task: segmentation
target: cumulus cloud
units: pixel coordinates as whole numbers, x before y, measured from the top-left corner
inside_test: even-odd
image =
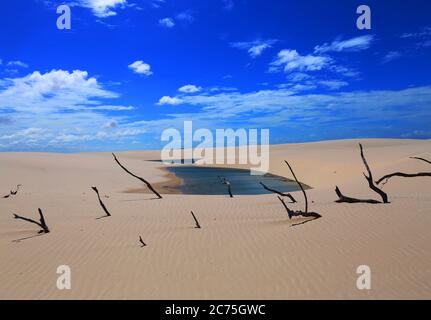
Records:
[[[332,63],[332,59],[326,56],[312,55],[300,55],[296,50],[284,49],[279,52],[276,59],[270,64],[270,71],[279,71],[282,69],[286,73],[294,71],[316,71],[321,70],[327,67]]]
[[[241,49],[242,50],[247,50],[247,51],[252,58],[256,58],[262,54],[264,50],[271,48],[273,44],[274,44],[279,40],[273,39],[268,39],[266,40],[259,40],[248,42],[234,42],[230,44],[233,48]]]
[[[87,136],[97,139],[97,128],[101,128],[112,119],[112,112],[126,112],[134,107],[115,104],[109,104],[107,100],[119,98],[118,94],[106,89],[95,77],[90,77],[86,71],[75,70],[71,72],[62,70],[53,70],[46,73],[34,72],[19,78],[0,79],[0,119],[7,119],[4,126],[0,126],[0,137],[3,148],[22,150],[32,147],[42,150],[61,142],[57,137],[66,137],[62,143],[79,141],[78,137],[82,139]],[[110,138],[116,138],[111,135]]]
[[[72,72],[61,70],[53,70],[43,74],[37,71],[21,78],[7,79],[4,84],[5,90],[0,91],[0,109],[5,109],[12,108],[18,111],[46,112],[52,110],[57,111],[61,109],[78,110],[82,110],[89,107],[101,106],[101,103],[92,99],[111,98],[116,98],[118,95],[101,87],[96,78],[88,77],[88,73],[85,71],[76,70]]]
[[[316,46],[313,51],[318,54],[330,52],[355,51],[360,51],[368,49],[371,45],[371,44],[374,39],[374,35],[364,35],[366,36],[361,36],[345,40],[336,40],[331,43],[326,43],[320,46]]]
[[[173,19],[168,17],[166,18],[160,19],[159,21],[159,25],[167,28],[173,28],[175,25],[175,23]]]
[[[163,97],[159,99],[158,105],[177,105],[182,103],[182,100],[180,98],[167,96],[163,96]]]
[[[178,89],[179,92],[186,93],[195,93],[201,91],[201,87],[199,87],[195,85],[188,84],[188,85],[183,86]]]
[[[132,70],[136,73],[141,74],[148,76],[152,75],[154,73],[151,71],[151,67],[149,64],[145,63],[141,60],[138,60],[129,65],[128,64],[128,68]]]
[[[127,4],[127,0],[79,0],[78,4],[83,7],[88,8],[92,10],[94,15],[100,18],[104,18],[116,15],[117,14],[116,9],[120,8],[124,8]]]

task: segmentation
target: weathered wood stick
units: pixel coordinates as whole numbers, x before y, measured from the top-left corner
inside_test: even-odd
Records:
[[[291,201],[291,203],[297,203],[296,199],[289,193],[284,193],[268,187],[262,182],[260,182],[260,184],[264,189],[276,194],[277,194],[283,197],[288,197]]]
[[[114,153],[112,153],[113,156],[118,165],[127,173],[137,179],[145,183],[148,188],[160,199],[162,199],[162,197],[153,187],[147,180],[134,174],[131,172],[121,164]]]
[[[109,211],[107,209],[105,205],[102,201],[100,197],[99,191],[98,191],[97,187],[92,187],[92,189],[96,192],[99,202],[100,205],[105,213],[107,217],[110,217],[111,215]]]
[[[372,199],[358,199],[344,196],[341,192],[338,186],[337,186],[335,190],[336,193],[339,198],[339,199],[334,202],[341,203],[364,203],[377,204],[381,203],[380,201]]]
[[[418,177],[431,177],[431,172],[422,172],[414,174],[410,174],[399,172],[394,172],[396,173],[389,174],[384,176],[378,180],[377,179],[376,184],[381,184],[384,180],[386,184],[387,183],[389,179],[393,178],[394,177],[413,178]]]
[[[372,173],[368,164],[365,158],[363,150],[363,147],[361,143],[359,143],[360,149],[361,157],[363,161],[365,166],[368,173],[368,176],[364,173],[363,172],[364,176],[368,182],[369,186],[372,190],[380,195],[383,201],[383,203],[389,203],[388,199],[388,195],[382,190],[376,186],[375,186]]]
[[[38,222],[32,219],[20,216],[16,214],[13,215],[15,219],[20,219],[28,222],[33,223],[37,225],[43,229],[38,233],[49,233],[50,231],[45,221],[42,210],[39,207],[38,211],[40,216],[40,222]]]
[[[193,212],[192,210],[191,213],[191,214],[194,220],[196,225],[195,228],[200,229],[201,229],[201,227],[198,221]]]
[[[299,186],[304,196],[305,200],[305,213],[309,212],[308,211],[308,200],[307,195],[302,185],[298,180],[292,168],[288,162],[286,160],[285,162],[289,168],[295,180]]]
[[[145,242],[143,240],[141,236],[139,236],[139,240],[142,245],[141,247],[143,247],[147,246]]]

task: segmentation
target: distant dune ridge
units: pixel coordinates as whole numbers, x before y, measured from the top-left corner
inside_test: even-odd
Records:
[[[395,172],[410,173],[431,172],[431,164],[410,158],[417,157],[431,160],[431,140],[360,139],[270,146],[270,173],[292,178],[284,160],[291,164],[299,180],[313,189],[307,190],[310,210],[323,215],[320,219],[292,228],[294,221],[289,219],[276,194],[253,196],[206,196],[166,194],[170,187],[180,182],[160,169],[161,163],[146,161],[160,158],[160,151],[124,152],[116,153],[122,164],[133,173],[150,181],[163,195],[163,199],[155,199],[142,182],[130,176],[118,167],[110,153],[55,154],[47,153],[0,153],[0,196],[11,195],[0,200],[0,299],[321,299],[431,299],[431,178],[427,176],[411,178],[394,177],[378,186],[391,197],[388,204],[337,203],[336,186],[346,195],[362,199],[381,199],[369,187],[362,173],[366,171],[359,153],[358,142],[364,146],[365,155],[375,180]],[[372,290],[358,290],[356,268],[361,265],[369,265],[372,273]],[[39,230],[35,224],[12,218],[12,213],[38,220],[37,208],[41,208],[51,233],[37,235]],[[71,290],[59,290],[56,285],[59,265],[68,265],[71,271]],[[98,186],[101,198],[113,216],[97,220],[103,213],[92,186]],[[298,202],[287,204],[294,211],[304,210],[304,201],[300,191],[291,193]]]

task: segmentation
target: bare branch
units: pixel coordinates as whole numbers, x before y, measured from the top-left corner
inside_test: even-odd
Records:
[[[42,210],[39,207],[38,211],[40,216],[40,222],[38,222],[32,219],[20,216],[16,214],[13,215],[15,219],[19,219],[38,225],[42,230],[38,232],[41,233],[49,233],[50,231],[45,221]]]
[[[193,212],[192,210],[191,213],[191,214],[194,220],[196,225],[195,228],[200,229],[201,229],[201,227],[198,221]]]
[[[107,209],[105,205],[102,201],[100,197],[99,191],[98,191],[97,187],[92,187],[92,189],[96,192],[99,202],[100,205],[105,213],[107,217],[110,217],[111,215],[109,211]]]
[[[384,184],[386,184],[389,180],[390,179],[394,177],[412,178],[419,177],[431,177],[431,172],[423,172],[415,173],[409,174],[411,173],[394,172],[396,173],[389,174],[384,176],[378,180],[377,179],[376,184],[380,184],[384,181],[383,185]],[[410,159],[414,159],[426,162],[427,163],[431,164],[431,161],[428,160],[423,158],[417,157],[410,157]]]
[[[162,197],[152,186],[148,181],[143,178],[136,175],[131,172],[121,164],[113,152],[112,154],[113,156],[118,165],[126,172],[130,175],[139,180],[145,183],[148,188],[160,199],[162,199]]]
[[[144,247],[147,246],[145,242],[143,240],[141,236],[139,236],[139,242],[143,245],[140,247]]]
[[[381,203],[380,201],[371,199],[358,199],[344,196],[341,192],[337,185],[335,191],[336,193],[339,198],[336,202],[339,203],[364,203],[377,204]]]
[[[390,174],[384,176],[377,181],[376,180],[376,184],[379,184],[384,181],[386,182],[383,184],[386,184],[390,178],[395,177],[413,178],[418,177],[431,177],[431,172],[422,172],[414,174],[410,174],[398,172]]]
[[[288,162],[286,160],[285,162],[289,168],[295,180],[299,186],[303,193],[305,200],[305,213],[309,212],[308,211],[308,199],[305,191],[302,185],[298,180],[292,168]]]
[[[284,199],[279,196],[276,198],[278,198],[286,210],[288,214],[289,219],[292,219],[294,211],[293,213],[293,211],[289,209],[284,200]]]
[[[10,196],[17,195],[17,194],[19,190],[22,185],[21,186],[20,184],[16,186],[16,190],[15,191],[13,190],[10,191],[10,193],[2,197],[3,198],[9,198]]]
[[[287,212],[290,220],[294,217],[298,217],[311,218],[303,222],[295,224],[292,225],[292,227],[304,224],[311,221],[316,220],[322,217],[320,214],[313,212],[308,212],[308,199],[305,190],[302,185],[298,180],[292,168],[289,163],[286,161],[285,162],[288,166],[296,182],[297,182],[301,189],[304,195],[305,201],[305,212],[301,211],[294,211],[289,208],[286,204],[284,200],[284,199],[279,196],[278,198],[283,205]]]
[[[380,195],[383,201],[383,203],[389,203],[388,199],[388,195],[382,190],[376,186],[374,184],[372,173],[366,160],[364,154],[362,144],[359,143],[361,155],[363,161],[368,173],[368,177],[364,174],[365,177],[368,182],[369,186],[372,190]]]
[[[414,159],[426,162],[426,163],[431,164],[431,161],[424,158],[418,157],[411,157],[409,158]]]
[[[228,192],[230,196],[230,198],[233,198],[234,197],[232,193],[231,184],[226,178],[222,177],[219,176],[219,178],[223,184],[227,185],[228,189]]]
[[[364,173],[363,174],[368,183],[370,189],[377,193],[381,196],[383,202],[384,203],[389,203],[388,199],[388,195],[374,184],[372,172],[364,155],[363,147],[361,143],[359,143],[360,150],[360,154],[362,159],[368,175]],[[383,203],[376,200],[370,199],[359,199],[355,198],[347,197],[342,194],[340,190],[337,185],[335,191],[339,199],[335,202],[340,203],[363,203],[378,204]]]
[[[297,203],[296,199],[289,193],[283,193],[274,189],[272,189],[268,187],[262,182],[260,182],[260,185],[266,190],[279,195],[283,197],[288,197],[291,201],[291,203]]]

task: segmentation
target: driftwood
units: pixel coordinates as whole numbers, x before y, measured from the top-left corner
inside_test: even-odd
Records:
[[[296,199],[289,193],[284,193],[268,187],[262,182],[260,182],[260,185],[266,190],[279,195],[282,197],[288,197],[291,201],[291,203],[297,203]]]
[[[22,185],[21,186],[20,184],[16,186],[16,190],[15,191],[11,190],[10,193],[2,197],[3,198],[9,198],[10,196],[17,195],[17,194],[19,190],[19,189]]]
[[[147,246],[145,242],[143,240],[141,236],[139,236],[139,242],[141,243],[141,247],[143,247]]]
[[[336,202],[339,203],[364,203],[377,204],[381,203],[380,201],[372,199],[358,199],[344,196],[341,192],[337,185],[335,191],[336,193],[339,198]]]
[[[196,225],[195,226],[196,229],[201,229],[201,226],[198,221],[193,212],[192,210],[191,213],[191,214],[194,220]]]
[[[361,157],[368,174],[363,173],[364,176],[368,183],[370,189],[371,189],[382,197],[382,202],[380,201],[368,199],[360,199],[349,197],[344,196],[341,192],[338,186],[336,186],[336,193],[339,198],[336,202],[341,203],[345,202],[348,203],[370,203],[372,204],[389,203],[388,196],[384,191],[377,187],[374,183],[373,176],[370,168],[364,155],[363,148],[362,144],[359,143]]]
[[[137,179],[145,183],[148,188],[159,198],[157,199],[162,199],[162,197],[153,187],[147,180],[134,174],[131,172],[121,164],[114,153],[112,153],[113,156],[118,165],[127,173]]]
[[[304,224],[311,221],[316,220],[322,217],[320,214],[313,212],[308,212],[308,198],[304,189],[302,185],[298,180],[292,168],[289,163],[286,161],[285,162],[289,168],[295,180],[300,187],[303,193],[305,201],[305,210],[303,211],[294,211],[290,209],[289,208],[285,202],[284,199],[279,196],[278,197],[278,198],[283,205],[287,212],[290,220],[294,217],[298,217],[311,218],[307,220],[300,223],[294,224],[292,226],[296,226]]]
[[[106,215],[105,217],[110,217],[111,215],[109,211],[107,209],[105,205],[102,201],[100,197],[99,191],[98,191],[97,187],[92,187],[92,188],[95,192],[97,195],[99,202],[99,203]]]
[[[38,211],[40,216],[39,222],[35,221],[35,220],[20,216],[16,214],[13,215],[15,219],[20,219],[28,222],[33,223],[39,226],[39,227],[43,229],[38,232],[39,234],[44,233],[49,233],[50,231],[45,221],[42,210],[39,207]]]
[[[387,183],[391,178],[396,177],[410,178],[419,177],[431,177],[431,172],[421,172],[413,174],[408,173],[396,172],[395,173],[389,174],[384,176],[378,180],[377,179],[376,184],[380,184],[384,181],[383,185]],[[426,162],[426,163],[431,164],[431,161],[428,160],[423,158],[417,157],[410,157],[410,159],[414,159]]]
[[[228,191],[230,198],[233,198],[234,197],[232,193],[231,184],[227,179],[223,177],[219,177],[221,181],[221,183],[227,185],[228,189]]]

